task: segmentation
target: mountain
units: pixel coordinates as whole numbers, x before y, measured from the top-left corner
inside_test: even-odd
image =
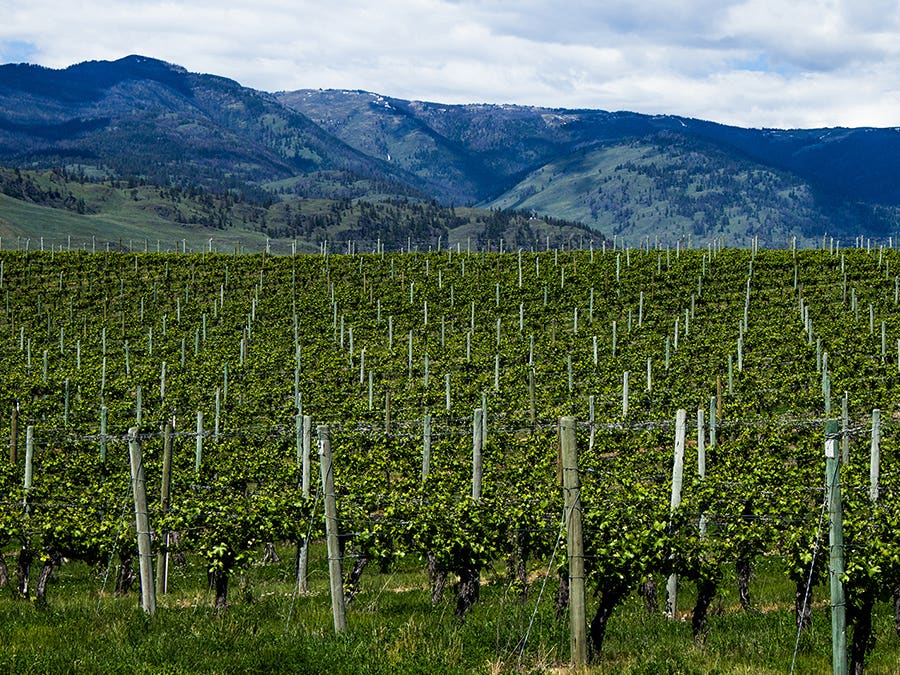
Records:
[[[796,130],[746,129],[675,116],[651,116],[634,113],[490,105],[449,105],[401,100],[360,91],[303,90],[277,93],[278,99],[364,153],[384,158],[425,180],[443,183],[458,201],[532,210],[584,222],[605,232],[630,238],[695,236],[699,241],[722,235],[732,244],[748,243],[754,235],[769,245],[784,245],[792,237],[819,242],[823,233],[850,238],[860,235],[884,238],[897,231],[900,214],[900,134],[897,129],[830,129]]]
[[[87,62],[57,71],[30,65],[0,65],[0,162],[13,167],[77,165],[115,176],[140,176],[160,184],[194,184],[217,189],[237,188],[252,193],[265,183],[303,175],[307,192],[316,193],[316,177],[328,190],[333,183],[362,178],[368,182],[363,192],[426,196],[421,180],[401,174],[394,167],[356,151],[310,121],[307,117],[282,105],[269,94],[249,89],[222,77],[190,73],[177,66],[135,55],[112,62]]]
[[[743,129],[695,119],[595,110],[573,110],[507,105],[451,105],[399,99],[362,91],[310,90],[270,93],[253,90],[223,77],[189,72],[178,66],[140,55],[117,60],[88,62],[57,70],[24,64],[0,66],[0,165],[25,172],[55,170],[78,184],[94,181],[114,190],[118,182],[205,195],[204,201],[251,203],[268,212],[266,222],[247,220],[245,225],[258,234],[269,230],[272,207],[289,202],[303,212],[304,201],[427,204],[450,209],[445,225],[452,221],[452,207],[511,208],[531,217],[581,222],[609,236],[618,235],[633,242],[689,238],[698,243],[722,236],[727,244],[742,245],[757,237],[763,245],[785,245],[794,235],[804,242],[820,241],[824,232],[846,240],[858,236],[885,238],[900,230],[900,132],[896,129],[833,129],[799,130]],[[227,228],[244,228],[244,216],[203,215],[195,218]],[[69,210],[72,204],[53,198],[26,204]],[[177,231],[200,225],[184,214],[171,217]],[[374,219],[395,238],[403,238],[386,216]],[[8,231],[24,225],[5,216],[0,207]],[[426,239],[439,231],[426,228],[415,231]],[[488,211],[475,219],[485,224],[495,218]],[[584,236],[577,226],[562,238]],[[291,237],[291,226],[277,231]],[[379,234],[365,226],[366,236]]]

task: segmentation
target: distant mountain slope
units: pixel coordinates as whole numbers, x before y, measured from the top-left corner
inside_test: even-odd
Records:
[[[802,240],[816,239],[821,231],[836,233],[846,232],[845,223],[823,215],[809,186],[792,174],[767,168],[688,138],[662,134],[652,139],[611,144],[574,153],[539,168],[489,205],[502,208],[528,209],[541,213],[556,213],[565,218],[594,224],[605,233],[655,242],[686,238],[701,242],[720,235],[732,244],[747,245],[756,236],[773,245],[788,245],[794,234]]]
[[[217,188],[240,187],[321,171],[343,170],[395,186],[394,192],[412,194],[421,186],[386,163],[357,152],[313,123],[307,117],[278,103],[271,95],[245,88],[233,81],[216,76],[192,74],[180,67],[133,55],[114,62],[88,62],[57,71],[28,65],[0,65],[0,163],[19,165],[81,164],[108,169],[116,174],[144,176],[156,183],[195,183]]]
[[[116,180],[242,200],[267,210],[281,202],[302,203],[302,199],[408,203],[522,209],[529,214],[582,222],[605,233],[628,239],[689,236],[698,242],[722,235],[729,244],[745,243],[756,235],[764,245],[784,245],[791,236],[817,242],[825,231],[846,240],[858,235],[884,238],[900,231],[900,131],[893,129],[760,130],[735,128],[695,119],[595,110],[572,110],[506,105],[451,105],[405,100],[359,91],[306,90],[273,94],[252,90],[226,78],[189,72],[178,66],[142,56],[131,56],[112,62],[86,62],[59,71],[30,65],[0,65],[0,165],[25,170],[57,169],[86,181]],[[396,236],[403,227],[427,237],[431,230],[400,216],[398,222],[378,221]],[[40,203],[65,210],[72,204]],[[178,227],[199,226],[189,218]]]
[[[320,242],[329,241],[339,249],[351,240],[359,251],[372,251],[380,243],[390,252],[413,245],[425,250],[436,243],[499,247],[502,239],[507,248],[545,247],[548,239],[553,246],[603,244],[603,235],[577,224],[508,211],[443,207],[436,203],[401,199],[385,199],[375,202],[345,199],[289,199],[263,205],[228,194],[216,194],[194,188],[184,189],[127,180],[89,181],[61,170],[25,171],[0,168],[0,239],[6,242],[25,239],[57,247],[73,235],[76,241],[131,247],[161,240],[164,249],[186,246],[205,249],[213,243],[224,251],[239,246],[248,251],[261,251],[271,238],[275,251],[318,251]]]
[[[838,236],[887,236],[900,228],[900,130],[888,129],[759,130],[737,128],[694,119],[631,113],[489,105],[456,105],[403,101],[364,92],[308,90],[277,94],[280,101],[304,113],[349,144],[367,153],[390,154],[392,161],[425,179],[443,183],[461,200],[472,199],[492,207],[517,207],[585,222],[606,232],[630,237],[691,235],[700,239],[724,234],[731,243],[745,242],[758,235],[763,242],[782,245],[793,235],[813,241],[827,231]]]
[[[646,119],[640,115],[624,116],[598,111],[571,112],[529,107],[488,105],[450,105],[402,100],[361,91],[302,90],[275,94],[280,102],[303,113],[348,144],[368,154],[385,158],[423,179],[442,184],[461,202],[478,202],[496,197],[533,169],[561,157],[586,143],[598,143],[608,139],[619,139],[634,132],[633,127]]]

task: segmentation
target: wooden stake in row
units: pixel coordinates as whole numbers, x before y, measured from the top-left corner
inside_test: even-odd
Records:
[[[670,504],[670,512],[674,512],[681,504],[683,476],[686,427],[686,413],[685,409],[678,409],[676,417],[676,431],[672,478],[672,486]],[[677,575],[673,573],[668,577],[667,584],[666,616],[671,619],[675,619],[677,606]]]
[[[147,615],[155,615],[156,607],[155,587],[153,581],[151,548],[150,543],[150,531],[146,493],[146,488],[142,458],[141,444],[138,438],[138,427],[131,427],[128,434],[132,489],[134,499],[142,604],[142,608]]]

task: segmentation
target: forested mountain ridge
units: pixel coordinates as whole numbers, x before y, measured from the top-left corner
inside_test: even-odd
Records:
[[[719,235],[738,245],[756,236],[768,244],[782,245],[792,236],[813,241],[824,235],[886,237],[897,230],[900,201],[900,131],[894,128],[824,129],[799,130],[745,129],[677,116],[651,116],[634,113],[492,105],[450,105],[402,100],[360,91],[306,90],[280,93],[276,96],[349,144],[370,155],[384,157],[424,179],[445,182],[449,188],[493,206],[524,208],[582,221],[607,233],[634,239],[648,236],[709,238]]]
[[[762,244],[783,245],[794,236],[811,243],[828,234],[847,240],[857,236],[887,238],[900,228],[900,132],[896,129],[839,129],[793,130],[744,129],[682,117],[492,104],[453,105],[404,100],[362,91],[312,90],[270,93],[250,89],[220,76],[192,73],[178,66],[142,56],[131,56],[112,62],[86,62],[59,71],[26,64],[0,66],[0,166],[37,171],[54,169],[92,181],[128,181],[237,199],[268,211],[277,201],[302,205],[303,200],[362,200],[373,205],[383,201],[516,209],[528,215],[582,222],[607,235],[631,240],[692,238],[696,243],[720,236],[738,246],[757,236]],[[71,210],[74,203],[41,204]],[[384,223],[394,233],[401,225]]]
[[[191,73],[177,66],[136,55],[113,62],[88,62],[57,71],[29,65],[0,65],[0,162],[8,166],[44,168],[57,165],[81,165],[119,177],[138,176],[158,184],[193,184],[217,190],[236,189],[253,195],[263,183],[299,176],[316,176],[336,171],[348,172],[369,180],[373,192],[381,186],[392,186],[397,194],[428,196],[418,189],[416,178],[398,175],[392,166],[359,153],[311,122],[307,117],[278,103],[270,94],[247,88],[225,78]],[[316,189],[306,181],[311,194]]]

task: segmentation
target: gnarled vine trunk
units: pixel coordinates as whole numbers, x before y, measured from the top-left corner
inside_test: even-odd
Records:
[[[612,592],[603,592],[600,597],[600,602],[595,615],[591,623],[589,637],[592,658],[599,658],[602,652],[602,647],[607,627],[608,621],[616,607],[624,596],[624,591],[616,591]]]
[[[214,590],[215,596],[214,605],[214,609],[216,613],[224,612],[227,608],[227,599],[230,574],[230,570],[217,570],[219,569],[208,572],[208,579],[210,588]]]
[[[894,588],[893,594],[894,604],[894,619],[895,631],[898,636],[900,636],[900,584]]]
[[[272,542],[265,542],[262,560],[262,564],[277,564],[280,560],[274,545]]]
[[[568,608],[569,602],[569,578],[567,569],[562,569],[558,571],[559,579],[559,583],[556,601],[556,613],[557,619],[561,617],[564,611]]]
[[[132,563],[132,556],[129,552],[128,554],[120,554],[120,564],[119,571],[116,582],[115,590],[116,594],[123,595],[129,594],[136,578]]]
[[[62,564],[62,557],[56,549],[50,548],[47,552],[47,559],[44,563],[39,574],[38,581],[36,588],[36,601],[40,604],[46,604],[46,590],[53,571]]]
[[[170,553],[169,558],[170,563],[183,568],[186,564],[186,559],[185,554],[181,547],[180,534],[176,531],[170,531],[168,539],[168,545]]]
[[[811,626],[812,596],[812,588],[814,584],[809,582],[804,578],[796,579],[795,602],[795,614],[796,624],[800,630],[806,630]]]
[[[33,552],[27,546],[23,546],[20,550],[17,561],[17,576],[18,588],[20,596],[24,598],[29,598],[29,583],[30,569],[33,558]]]
[[[715,596],[717,588],[717,584],[715,580],[707,579],[697,581],[697,600],[692,615],[692,632],[695,642],[701,645],[705,643],[709,608]]]
[[[527,601],[528,593],[527,562],[529,554],[528,546],[524,543],[522,535],[517,531],[514,536],[514,552],[511,556],[508,562],[508,573],[515,578],[515,582],[519,590],[519,596],[520,602],[524,603]]]
[[[741,607],[746,611],[751,610],[750,587],[750,581],[752,574],[752,565],[750,559],[742,557],[737,560],[736,566],[739,596]]]
[[[0,588],[8,586],[10,582],[9,571],[4,557],[0,551]]]
[[[462,619],[470,608],[478,599],[480,591],[480,569],[469,563],[466,563],[461,566],[458,572],[459,578],[457,593],[457,605],[455,614],[458,618]]]
[[[432,591],[431,594],[431,601],[432,605],[436,604],[441,600],[446,583],[447,575],[447,571],[438,564],[433,552],[428,552],[428,557],[427,570]]]
[[[875,601],[875,595],[871,592],[865,592],[858,603],[851,603],[848,607],[848,621],[852,626],[852,640],[850,650],[850,673],[857,675],[863,675],[865,658],[873,643],[872,624],[872,613]]]
[[[645,607],[649,615],[655,615],[659,610],[658,593],[656,579],[651,576],[641,585],[640,592],[643,599]]]
[[[348,578],[345,591],[345,603],[349,605],[359,590],[360,580],[363,572],[370,560],[368,556],[364,554],[360,554],[355,560],[354,566]]]

